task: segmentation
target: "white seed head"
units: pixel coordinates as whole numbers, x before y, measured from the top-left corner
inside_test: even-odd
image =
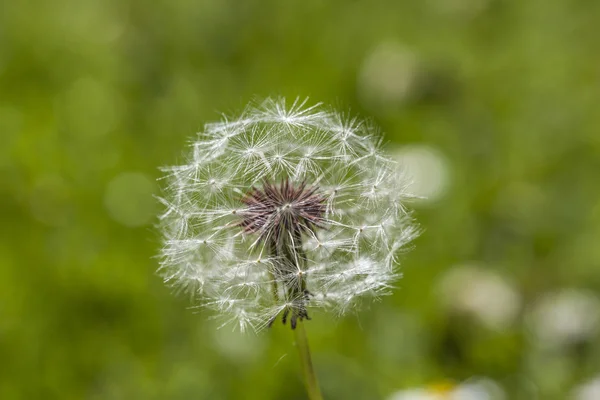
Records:
[[[160,273],[167,283],[198,296],[202,303],[242,329],[266,327],[281,313],[286,319],[289,312],[294,327],[296,319],[308,318],[307,307],[326,307],[340,314],[357,307],[360,297],[385,295],[398,277],[396,255],[419,233],[402,203],[409,196],[399,177],[398,166],[380,150],[381,139],[371,125],[323,109],[320,105],[306,106],[306,100],[287,105],[284,99],[267,99],[261,103],[249,106],[238,119],[223,118],[221,122],[208,124],[193,142],[185,164],[164,168],[164,196],[160,200],[165,209],[160,218],[163,237]]]

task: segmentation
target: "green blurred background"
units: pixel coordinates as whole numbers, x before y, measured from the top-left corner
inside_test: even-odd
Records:
[[[160,239],[153,225],[160,208],[152,196],[158,193],[159,166],[178,163],[188,139],[221,112],[234,114],[255,96],[306,97],[373,119],[386,134],[390,151],[416,177],[415,192],[429,198],[412,204],[424,232],[413,251],[403,256],[403,277],[393,295],[341,319],[317,312],[307,326],[320,379],[326,399],[399,399],[402,390],[459,386],[483,376],[497,399],[597,399],[600,368],[600,179],[600,26],[600,1],[588,0],[275,1],[153,1],[25,0],[0,2],[0,358],[0,399],[304,399],[305,394],[290,330],[279,325],[257,334],[220,329],[207,312],[193,308],[188,298],[172,294],[155,274]]]

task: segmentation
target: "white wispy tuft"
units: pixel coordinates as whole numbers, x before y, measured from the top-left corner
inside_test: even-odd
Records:
[[[397,270],[397,255],[419,232],[402,203],[409,197],[406,182],[398,168],[381,150],[381,137],[372,125],[325,109],[320,105],[306,106],[306,100],[288,104],[280,97],[249,106],[237,119],[223,117],[220,122],[207,124],[192,143],[185,164],[164,168],[164,211],[160,218],[163,237],[160,273],[167,283],[198,296],[203,306],[216,310],[226,323],[235,323],[241,330],[265,328],[283,314],[284,323],[289,313],[294,327],[297,319],[307,318],[310,307],[324,307],[340,314],[355,308],[363,296],[377,297],[388,293],[399,274]]]

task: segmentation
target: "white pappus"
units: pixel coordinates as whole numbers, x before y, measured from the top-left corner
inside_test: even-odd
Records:
[[[386,295],[398,277],[396,256],[419,232],[402,203],[409,197],[408,183],[396,164],[385,156],[381,148],[381,137],[372,125],[326,109],[320,105],[306,106],[306,100],[286,104],[285,99],[270,99],[251,105],[236,119],[224,118],[219,122],[207,124],[192,143],[184,164],[165,168],[162,202],[165,208],[159,220],[163,243],[159,273],[167,283],[197,295],[202,305],[212,309],[243,330],[264,328],[279,318],[295,327],[297,320],[308,319],[310,307],[323,307],[341,314],[357,306],[361,297]]]

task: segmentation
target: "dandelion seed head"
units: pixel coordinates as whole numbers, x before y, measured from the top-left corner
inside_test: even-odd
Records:
[[[323,307],[341,314],[356,308],[363,297],[377,297],[388,293],[397,278],[397,254],[419,233],[402,203],[409,196],[399,178],[398,166],[382,152],[380,135],[372,125],[325,109],[320,105],[308,106],[306,100],[286,103],[284,99],[268,99],[260,103],[251,105],[237,118],[223,118],[220,122],[207,124],[190,146],[187,162],[181,165],[164,168],[161,226],[163,237],[160,274],[169,285],[197,296],[202,306],[216,310],[226,323],[233,323],[242,330],[263,328],[279,317],[295,326],[297,320],[308,319],[308,308]]]

